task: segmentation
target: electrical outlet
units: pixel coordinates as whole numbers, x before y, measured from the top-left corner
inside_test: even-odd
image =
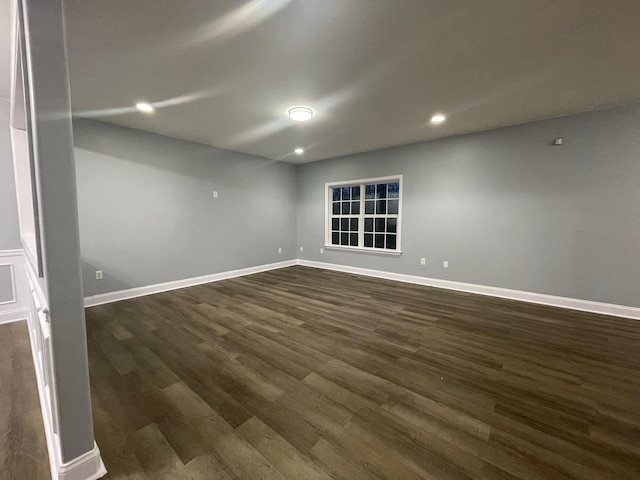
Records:
[[[102,280],[103,278],[103,271],[101,270],[96,270],[95,272],[95,276],[96,280]]]
[[[303,252],[303,246],[300,246],[299,250],[301,251],[299,252]]]
[[[426,258],[421,258],[420,260],[420,264],[422,265],[426,265]]]
[[[282,254],[282,248],[278,248],[278,254]]]
[[[449,268],[449,262],[445,260],[443,263],[443,268]]]
[[[213,191],[213,198],[218,198],[218,191]]]
[[[320,248],[320,254],[324,254],[324,248]]]

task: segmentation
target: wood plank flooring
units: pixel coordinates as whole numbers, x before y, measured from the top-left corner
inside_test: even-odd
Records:
[[[332,272],[298,266],[87,309],[87,322],[96,438],[111,479],[467,479],[639,479],[640,471],[640,322]]]
[[[0,325],[0,480],[26,479],[30,480],[46,480],[51,478],[46,442],[38,394],[35,371],[31,353],[27,323],[22,321]]]

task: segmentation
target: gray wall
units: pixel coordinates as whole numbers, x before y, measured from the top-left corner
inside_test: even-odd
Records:
[[[277,262],[295,258],[296,215],[295,210],[296,191],[295,166],[95,121],[79,120],[74,123],[81,245],[85,296]],[[104,280],[95,280],[95,270],[103,270]],[[212,195],[214,189],[220,193],[216,200]],[[278,255],[279,246],[284,252]]]
[[[0,99],[0,250],[4,250],[22,248],[19,233],[17,205],[14,178],[9,125],[10,113],[10,105],[8,101]]]
[[[305,247],[301,258],[345,265],[633,306],[640,306],[640,105],[600,111],[323,161],[298,166],[298,244]],[[318,252],[324,241],[324,183],[328,182],[388,175],[404,174],[403,254],[398,257],[325,250],[324,256]],[[556,147],[549,144],[556,137],[564,137],[564,146]],[[419,264],[420,256],[428,258],[426,267]],[[442,268],[443,260],[449,260],[449,269]]]
[[[15,298],[15,294],[13,284],[12,266],[8,265],[0,265],[0,303],[4,302],[13,301]]]

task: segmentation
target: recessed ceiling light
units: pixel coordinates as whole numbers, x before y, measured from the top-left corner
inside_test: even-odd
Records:
[[[304,149],[302,148],[297,148],[294,150],[295,154],[300,155],[304,153]]]
[[[141,111],[146,113],[150,113],[154,111],[154,109],[151,104],[141,102],[136,104],[136,108]]]
[[[446,117],[442,114],[435,114],[431,119],[431,123],[434,124],[438,124],[443,123],[446,119]]]
[[[313,116],[314,113],[312,109],[307,107],[301,106],[297,106],[289,109],[288,113],[290,118],[293,120],[302,122],[310,120]]]

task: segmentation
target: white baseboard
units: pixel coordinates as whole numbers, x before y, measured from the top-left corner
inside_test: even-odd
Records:
[[[32,354],[37,381],[37,385],[46,440],[50,466],[50,471],[52,480],[96,480],[106,475],[107,471],[100,456],[100,452],[95,442],[92,450],[76,458],[69,462],[63,463],[61,457],[60,439],[58,435],[53,431],[52,426],[51,416],[49,412],[49,406],[46,404],[45,383],[42,372],[38,366],[37,350],[35,346],[34,332],[29,327],[29,334]]]
[[[85,307],[89,307],[138,297],[183,288],[252,274],[292,266],[297,264],[297,260],[289,260],[281,262],[256,266],[247,268],[223,272],[185,279],[129,289],[112,292],[85,297],[84,301]]]
[[[102,461],[99,449],[94,442],[94,448],[90,451],[70,462],[58,466],[57,476],[52,476],[54,480],[96,480],[106,475],[107,471]]]
[[[571,298],[503,288],[438,279],[328,263],[307,260],[297,259],[197,277],[96,295],[85,298],[85,306],[89,307],[143,296],[242,276],[295,265],[299,265],[385,279],[477,294],[565,308],[633,319],[640,319],[640,308]]]
[[[460,282],[410,275],[394,273],[383,271],[342,265],[298,259],[297,264],[299,265],[385,279],[466,292],[515,300],[564,308],[633,319],[640,319],[640,308],[550,295]]]
[[[4,311],[0,312],[0,325],[2,324],[9,323],[22,320],[26,320],[29,314],[29,310],[26,308],[21,308],[19,309]]]

